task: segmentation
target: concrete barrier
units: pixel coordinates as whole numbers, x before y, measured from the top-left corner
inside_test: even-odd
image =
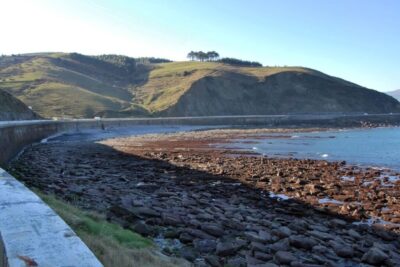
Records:
[[[0,168],[0,228],[2,243],[0,246],[0,262],[1,266],[13,267],[36,266],[44,267],[65,266],[74,266],[101,267],[102,265],[95,256],[66,223],[37,196],[5,171]]]
[[[40,266],[102,266],[92,253],[66,224],[39,198],[22,184],[0,168],[0,242],[0,266],[14,267],[27,266],[22,259],[33,259]],[[106,129],[124,127],[132,127],[136,125],[247,125],[276,127],[301,126],[359,126],[360,122],[400,124],[400,114],[350,115],[342,115],[289,115],[267,116],[227,116],[205,117],[175,118],[153,118],[82,120],[51,121],[47,120],[29,121],[0,122],[0,166],[4,166],[26,146],[39,141],[54,134],[91,129]]]

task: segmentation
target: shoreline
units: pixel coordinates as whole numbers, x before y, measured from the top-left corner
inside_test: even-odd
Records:
[[[375,190],[379,193],[390,190],[391,195],[397,196],[396,192],[400,192],[400,172],[389,168],[357,164],[349,164],[345,161],[322,159],[298,158],[285,156],[279,157],[266,155],[253,150],[234,147],[238,139],[245,143],[247,138],[252,140],[263,139],[270,136],[264,134],[294,133],[288,129],[278,129],[274,131],[267,129],[255,130],[215,129],[213,130],[203,130],[192,132],[161,134],[150,134],[142,136],[111,139],[99,142],[122,152],[126,152],[151,158],[166,160],[173,164],[180,164],[182,155],[175,156],[170,154],[185,154],[190,164],[190,154],[202,153],[212,155],[208,160],[212,162],[215,157],[226,157],[230,160],[230,164],[235,165],[234,161],[243,160],[247,158],[253,158],[247,163],[266,164],[270,161],[280,169],[281,175],[258,173],[256,179],[249,181],[239,173],[229,173],[244,183],[255,183],[256,187],[266,190],[273,194],[299,199],[309,204],[326,208],[332,208],[333,212],[337,213],[337,205],[354,204],[361,207],[361,212],[349,216],[348,212],[343,211],[345,215],[356,220],[370,221],[372,217],[378,217],[373,211],[369,213],[370,217],[364,214],[364,206],[370,202],[365,203],[358,199],[363,197],[353,197],[352,201],[348,200],[348,196],[339,195],[335,198],[336,194],[324,195],[325,189],[312,189],[311,195],[318,195],[319,198],[310,198],[300,197],[291,192],[293,185],[282,180],[293,174],[283,168],[291,168],[294,163],[295,168],[302,168],[304,164],[318,165],[312,172],[318,172],[318,168],[334,167],[328,181],[323,181],[319,186],[324,186],[327,182],[346,187],[352,186],[358,190]],[[376,218],[384,222],[389,228],[393,228],[400,233],[400,203],[395,202],[392,207],[397,212],[389,221],[387,216]],[[269,177],[268,182],[273,183],[272,179],[278,179],[280,184],[286,184],[283,188],[269,186],[263,180],[264,176]],[[297,132],[313,132],[322,130],[314,128],[312,129],[301,129]],[[374,200],[385,202],[386,195]],[[123,143],[137,143],[138,145],[131,145],[127,148]],[[160,155],[151,154],[152,148],[156,150]],[[272,138],[291,138],[277,135]],[[196,168],[195,164],[202,164],[198,162],[191,166]],[[386,210],[387,214],[393,210]],[[387,209],[386,205],[381,209]],[[350,189],[346,188],[346,192]]]
[[[199,266],[255,266],[266,263],[282,265],[306,266],[311,263],[317,266],[357,266],[363,262],[375,266],[394,266],[400,263],[400,243],[398,239],[400,210],[396,197],[391,196],[392,191],[400,192],[397,183],[392,187],[382,187],[387,181],[378,181],[365,188],[357,187],[381,174],[376,170],[364,170],[338,162],[329,162],[322,160],[279,159],[260,156],[254,153],[245,153],[233,149],[215,148],[213,144],[229,144],[232,137],[255,134],[261,130],[230,130],[224,129],[166,134],[150,134],[142,136],[109,139],[93,143],[88,141],[56,142],[51,141],[28,148],[11,167],[14,173],[29,186],[38,188],[48,194],[54,194],[84,209],[92,210],[107,215],[108,219],[143,235],[153,237],[166,254],[181,256]],[[375,224],[353,224],[374,214],[390,221],[392,225]],[[377,253],[384,256],[376,263],[372,258]],[[363,200],[362,205],[355,205],[356,200]],[[336,179],[348,175],[350,180]],[[263,130],[263,134],[271,134],[270,130]],[[354,181],[350,181],[351,174],[355,176]]]

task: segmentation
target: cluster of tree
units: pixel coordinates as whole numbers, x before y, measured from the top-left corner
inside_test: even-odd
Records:
[[[141,58],[136,58],[137,63],[142,64],[152,64],[163,63],[167,63],[172,62],[171,60],[163,58],[147,57],[139,57]]]
[[[219,58],[219,54],[217,52],[213,51],[206,52],[200,51],[190,51],[187,56],[190,60],[207,61],[215,61]]]
[[[135,59],[127,56],[108,54],[104,55],[96,56],[97,59],[110,63],[125,71],[126,73],[130,73],[134,72],[136,68],[136,64],[137,64]]]
[[[188,53],[187,58],[188,58],[193,61],[195,60],[200,61],[215,61],[220,62],[226,64],[241,66],[256,67],[262,67],[262,64],[258,62],[252,61],[247,61],[234,58],[223,58],[219,59],[220,55],[217,52],[213,51],[206,52],[200,51],[192,51]]]
[[[254,67],[262,67],[262,64],[258,62],[252,61],[247,61],[234,58],[221,58],[221,59],[217,61],[226,64],[241,66]]]

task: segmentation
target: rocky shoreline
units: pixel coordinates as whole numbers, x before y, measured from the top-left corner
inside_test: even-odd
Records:
[[[400,260],[398,235],[400,227],[399,174],[388,170],[355,167],[342,162],[329,162],[321,160],[276,159],[226,148],[217,144],[228,144],[234,139],[253,137],[263,138],[280,130],[216,130],[160,135],[154,135],[106,140],[98,143],[86,142],[52,142],[36,145],[28,149],[11,165],[11,170],[28,185],[58,196],[83,208],[107,214],[109,219],[144,235],[153,237],[166,254],[179,255],[200,266],[400,266]]]

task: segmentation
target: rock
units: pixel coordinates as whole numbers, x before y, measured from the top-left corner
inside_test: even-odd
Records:
[[[304,263],[297,261],[293,261],[295,262],[291,262],[290,266],[293,267],[323,267],[327,265],[314,264],[310,264]]]
[[[186,231],[191,235],[198,238],[203,239],[215,239],[215,237],[208,234],[200,230],[196,229],[187,229]]]
[[[319,239],[327,241],[326,240],[334,239],[334,237],[330,234],[316,230],[311,230],[313,231],[308,231],[308,235],[309,234]]]
[[[261,260],[251,256],[247,254],[246,256],[246,260],[247,266],[250,266],[262,264],[265,262]]]
[[[179,238],[180,233],[179,232],[176,228],[171,228],[173,229],[167,229],[164,234],[164,237],[167,238],[173,239],[178,238]]]
[[[274,257],[270,254],[259,251],[255,251],[254,253],[254,257],[261,260],[266,261],[270,260]]]
[[[180,250],[180,256],[192,262],[196,259],[198,255],[194,249],[190,247],[182,247]]]
[[[251,266],[247,266],[250,267],[279,267],[279,266],[273,263],[265,263],[263,264]]]
[[[262,242],[267,243],[272,241],[272,237],[270,233],[266,231],[262,230],[261,229],[258,233],[259,240]]]
[[[132,209],[132,212],[140,216],[140,215],[144,216],[153,217],[159,217],[160,215],[160,213],[150,208],[144,207],[137,207],[139,208]]]
[[[250,246],[253,251],[259,251],[269,253],[270,251],[271,250],[267,247],[269,246],[263,245],[265,244],[258,242],[254,241],[252,242],[251,242]]]
[[[179,240],[183,243],[188,243],[192,242],[194,238],[190,234],[186,232],[182,232],[179,236]]]
[[[193,244],[196,249],[202,253],[211,253],[215,251],[216,247],[216,242],[215,240],[203,239],[205,240],[197,239],[193,241]]]
[[[333,227],[342,228],[346,226],[347,225],[346,221],[339,219],[334,219],[330,221],[330,223]]]
[[[217,256],[213,255],[208,255],[206,256],[205,257],[205,261],[210,265],[213,267],[220,267],[221,265]]]
[[[352,257],[354,252],[352,247],[348,245],[331,240],[330,239],[329,243],[333,249],[336,254],[341,257],[346,258],[350,258]]]
[[[163,223],[167,225],[176,226],[180,225],[182,221],[179,215],[173,214],[163,214],[162,217]]]
[[[281,238],[285,238],[290,236],[292,233],[292,232],[288,227],[282,226],[284,227],[279,227],[279,228],[273,231],[273,233],[277,236]]]
[[[202,226],[201,224],[201,229],[205,232],[214,236],[219,237],[223,235],[224,234],[224,230],[220,225],[214,224],[203,224]]]
[[[362,237],[358,232],[352,229],[350,229],[349,231],[348,229],[348,234],[352,237],[356,239],[361,239]]]
[[[296,260],[296,258],[291,252],[283,251],[279,251],[275,254],[274,259],[277,263],[284,264],[290,264],[291,262]]]
[[[293,236],[289,237],[289,244],[295,247],[300,248],[307,250],[313,249],[311,248],[317,244],[317,242],[316,241],[308,237],[300,235],[296,235],[298,236]]]
[[[133,225],[132,230],[137,233],[146,236],[151,235],[153,232],[153,228],[142,221],[139,221]]]
[[[276,252],[277,251],[286,251],[290,249],[290,245],[289,240],[290,239],[286,238],[278,241],[271,245],[270,248],[271,250]]]
[[[228,259],[227,264],[227,266],[232,267],[246,267],[247,265],[246,260],[244,258],[240,257],[236,257],[234,258]]]
[[[110,207],[109,211],[115,215],[115,216],[119,217],[124,218],[129,221],[135,221],[139,219],[140,217],[135,214],[129,210],[120,206],[116,205]]]
[[[217,243],[216,250],[217,255],[221,256],[225,256],[234,255],[241,247],[241,245],[236,243],[235,241],[221,241]]]
[[[362,258],[362,261],[368,263],[368,264],[377,265],[384,263],[389,257],[388,255],[379,249],[375,247],[372,247],[369,251],[364,254]]]
[[[193,261],[194,267],[208,267],[210,266],[206,263],[205,259],[201,258],[196,258],[194,262]]]

